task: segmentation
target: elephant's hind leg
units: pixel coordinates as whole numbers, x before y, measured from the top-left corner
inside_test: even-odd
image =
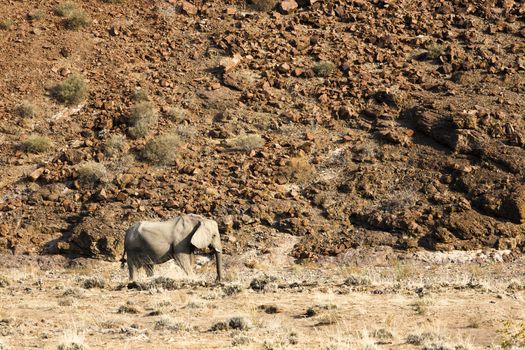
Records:
[[[137,272],[138,270],[136,265],[132,262],[128,260],[128,264],[129,278],[130,281],[134,281],[136,276],[137,276]]]

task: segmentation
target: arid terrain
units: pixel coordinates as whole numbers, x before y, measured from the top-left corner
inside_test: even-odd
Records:
[[[462,343],[476,347],[523,346],[525,219],[525,2],[510,0],[370,0],[326,1],[304,0],[133,0],[45,1],[14,0],[0,2],[0,238],[2,298],[0,327],[2,340],[8,348],[57,347],[61,333],[77,331],[91,348],[189,347],[194,348],[344,348],[369,347],[441,349],[437,342],[459,350]],[[219,221],[229,276],[224,285],[211,285],[211,275],[199,273],[196,281],[152,280],[127,288],[126,273],[118,268],[125,230],[135,221],[168,219],[182,213],[198,213]],[[212,325],[238,316],[251,322],[247,330],[233,321],[234,328]],[[106,285],[84,289],[84,279],[101,277]],[[268,287],[258,291],[249,285],[266,273]],[[429,330],[435,338],[406,341],[409,336]],[[266,313],[263,304],[276,305],[279,312]],[[212,263],[204,263],[204,271],[213,270]],[[117,312],[132,307],[137,313]]]

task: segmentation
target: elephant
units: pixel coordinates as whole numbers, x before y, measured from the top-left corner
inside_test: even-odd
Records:
[[[216,261],[217,281],[220,282],[222,277],[222,249],[218,225],[216,221],[194,214],[185,214],[166,221],[138,221],[128,228],[125,235],[124,250],[121,261],[123,268],[127,258],[130,281],[134,281],[139,268],[143,267],[148,277],[153,276],[154,265],[163,263],[173,258],[178,265],[189,275],[193,274],[194,254],[195,249],[203,249],[211,245],[214,250]]]

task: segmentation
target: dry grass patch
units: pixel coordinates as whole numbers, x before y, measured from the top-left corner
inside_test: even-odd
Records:
[[[87,85],[84,78],[80,75],[76,74],[72,74],[67,78],[60,84],[56,85],[52,90],[52,96],[59,102],[68,105],[75,105],[81,102],[86,96],[88,92]]]
[[[27,18],[31,21],[35,21],[40,20],[44,18],[44,13],[42,10],[36,9],[34,10],[33,10],[28,13]]]
[[[335,68],[335,64],[333,62],[329,61],[323,61],[316,63],[314,66],[314,71],[318,77],[329,77],[333,72]]]
[[[426,45],[425,48],[426,51],[425,56],[427,60],[435,61],[439,59],[444,53],[444,46],[435,42],[431,42]]]
[[[137,104],[131,109],[129,121],[129,127],[128,132],[131,137],[137,139],[146,136],[150,131],[157,123],[158,119],[158,115],[157,112],[152,104],[148,102],[142,102]]]
[[[25,100],[23,101],[17,105],[14,110],[16,114],[20,117],[25,118],[33,118],[35,117],[37,113],[37,109],[33,103],[29,101]]]
[[[168,134],[160,135],[148,141],[143,150],[142,155],[146,160],[152,163],[160,165],[167,165],[172,164],[175,162],[177,155],[177,149],[180,144],[180,140],[178,135],[173,133]]]
[[[121,134],[114,134],[116,135],[111,135],[106,141],[104,145],[104,152],[107,156],[111,157],[117,155],[119,155],[125,153],[128,147],[125,136]]]
[[[107,171],[104,165],[100,163],[93,161],[88,161],[81,165],[78,170],[78,179],[82,185],[87,186],[93,186],[100,183],[107,181]]]
[[[252,9],[257,11],[266,12],[270,11],[275,8],[276,5],[278,1],[276,0],[248,0],[248,7]]]
[[[240,151],[247,152],[264,147],[265,142],[264,138],[260,135],[256,134],[241,134],[235,138],[228,140],[227,143],[229,148],[234,151]]]
[[[40,135],[32,135],[22,142],[21,146],[24,151],[30,153],[44,153],[48,151],[52,146],[52,142],[50,138],[46,136]]]
[[[67,2],[58,4],[55,8],[55,13],[59,16],[64,17],[63,23],[66,28],[72,30],[76,30],[80,29],[89,25],[90,21],[89,16],[77,5],[73,3]]]
[[[76,332],[76,331],[71,330],[73,331],[66,331],[63,335],[61,340],[58,346],[57,347],[58,350],[82,350],[87,349],[87,347],[84,343],[84,337]]]
[[[14,21],[12,20],[13,19],[8,18],[0,20],[0,30],[9,30],[14,25]]]
[[[312,179],[315,173],[315,169],[313,165],[311,165],[307,159],[303,157],[289,158],[281,170],[283,175],[287,177],[289,181],[294,182],[302,184],[306,183]]]

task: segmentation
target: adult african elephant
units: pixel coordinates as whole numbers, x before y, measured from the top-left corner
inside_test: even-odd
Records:
[[[134,281],[138,269],[144,266],[147,276],[153,276],[153,265],[163,263],[173,258],[178,265],[189,275],[193,273],[194,253],[195,248],[203,249],[211,245],[215,251],[217,275],[217,281],[221,281],[222,250],[218,225],[216,221],[193,214],[179,216],[167,221],[141,221],[134,224],[126,231],[124,246],[124,251],[121,261],[123,266],[126,261],[125,257],[126,253],[130,280]]]

